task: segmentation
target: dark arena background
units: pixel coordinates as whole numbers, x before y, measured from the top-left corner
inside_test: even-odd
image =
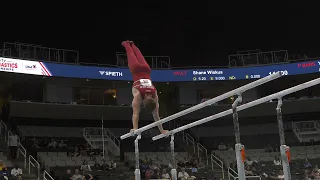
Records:
[[[274,2],[261,5],[254,2],[217,2],[213,1],[185,2],[118,1],[103,5],[103,9],[98,6],[65,8],[27,8],[15,13],[3,13],[0,42],[0,103],[1,107],[0,136],[0,178],[12,180],[132,180],[149,179],[192,180],[197,179],[220,180],[263,180],[272,179],[299,180],[320,179],[320,149],[320,78],[319,26],[314,22],[319,22],[319,17],[311,7],[292,1],[285,3]],[[152,70],[151,78],[159,97],[159,114],[161,119],[166,118],[163,127],[169,131],[161,136],[156,124],[149,128],[129,134],[132,124],[132,90],[133,82],[125,50],[120,44],[126,40],[133,41],[142,52]],[[154,122],[153,117],[142,106],[139,118],[139,129]],[[224,94],[253,82],[249,88],[234,91],[230,94]],[[155,137],[165,137],[156,141]]]

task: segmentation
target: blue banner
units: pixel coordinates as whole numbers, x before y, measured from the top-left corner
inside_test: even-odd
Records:
[[[279,71],[284,75],[292,75],[316,73],[320,73],[320,60],[316,60],[314,61],[302,62],[294,63],[254,67],[232,68],[210,69],[196,69],[174,70],[152,70],[151,77],[152,81],[157,82],[173,82],[196,81],[215,81],[226,80],[249,79],[255,79],[262,78]],[[117,68],[99,67],[75,65],[69,65],[46,62],[30,61],[7,58],[0,58],[0,71],[7,72],[28,74],[50,76],[73,78],[100,79],[109,80],[132,81],[131,71],[125,68]]]
[[[320,60],[318,61],[312,61],[295,63],[274,65],[254,67],[236,68],[208,69],[198,69],[176,70],[153,70],[151,75],[152,81],[157,82],[168,82],[191,81],[208,81],[225,80],[248,79],[256,79],[265,77],[280,70],[283,75],[296,75],[301,74],[320,73]],[[57,64],[53,63],[43,62],[46,68],[51,72],[52,76],[75,78],[100,79],[111,80],[115,80],[132,81],[132,77],[130,72],[128,69],[116,68],[95,67],[87,66],[71,65]]]

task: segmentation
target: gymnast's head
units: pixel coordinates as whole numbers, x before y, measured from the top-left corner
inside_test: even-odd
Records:
[[[156,102],[154,98],[153,98],[151,94],[146,94],[144,98],[143,103],[145,108],[148,113],[151,113],[155,110],[156,106]]]

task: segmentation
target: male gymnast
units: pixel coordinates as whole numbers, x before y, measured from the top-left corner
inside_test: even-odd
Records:
[[[128,65],[133,77],[134,82],[132,88],[133,99],[132,104],[133,113],[132,118],[133,128],[131,132],[138,129],[139,116],[141,104],[143,104],[148,113],[152,113],[154,120],[156,121],[160,120],[159,113],[159,107],[157,91],[153,85],[150,77],[151,69],[147,62],[145,60],[142,54],[132,41],[123,41],[122,44],[126,51],[128,61]],[[158,125],[160,132],[164,134],[169,131],[163,129],[162,125]]]

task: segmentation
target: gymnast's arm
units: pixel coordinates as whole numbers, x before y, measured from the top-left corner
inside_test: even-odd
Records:
[[[160,120],[159,113],[159,101],[157,93],[156,92],[155,99],[157,105],[155,109],[152,114],[155,121],[159,121]],[[164,134],[168,132],[167,130],[164,130],[162,124],[158,126],[160,132]]]
[[[138,125],[140,109],[142,100],[141,99],[140,93],[137,89],[133,88],[132,90],[133,98],[132,105],[133,113],[132,118],[133,128],[134,130],[138,129]]]

